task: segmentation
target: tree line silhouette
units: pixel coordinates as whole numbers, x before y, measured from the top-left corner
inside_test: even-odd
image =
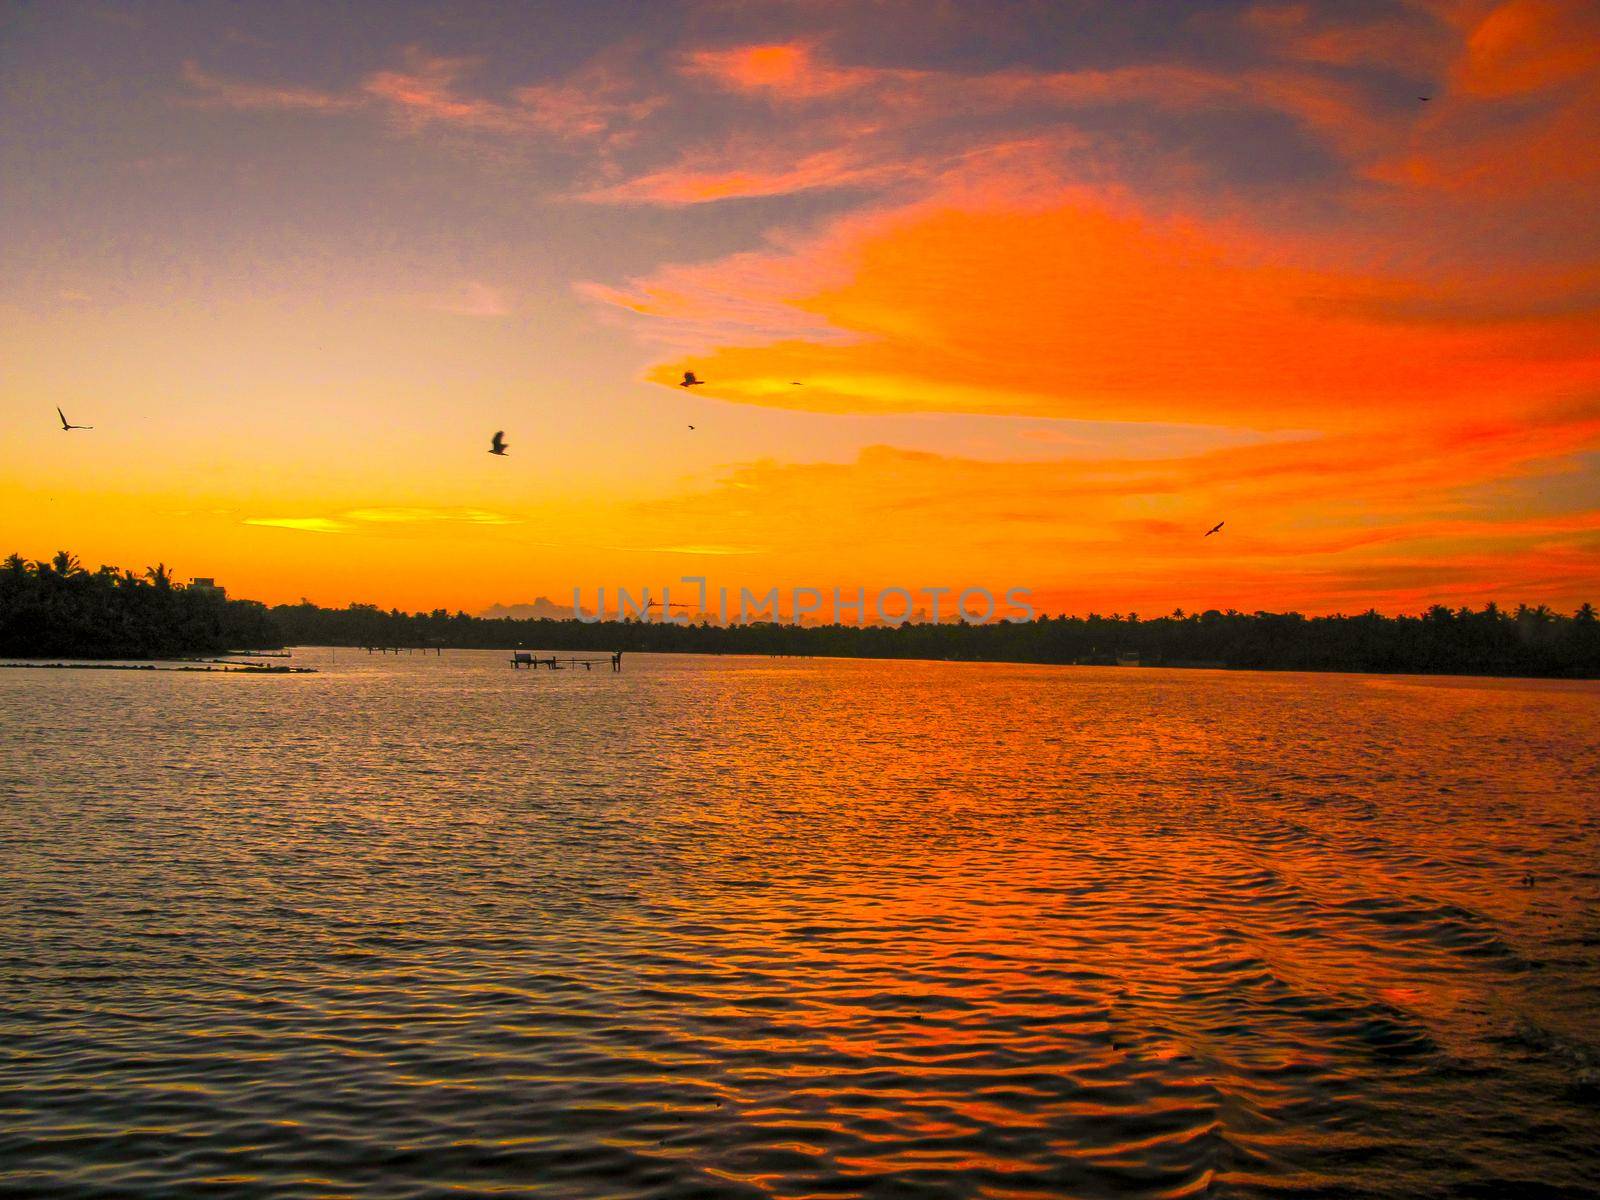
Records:
[[[1212,611],[1147,619],[1131,614],[1044,617],[1016,623],[799,626],[773,623],[722,626],[708,623],[680,625],[665,622],[487,619],[441,610],[411,615],[364,604],[329,610],[305,602],[270,610],[288,644],[501,649],[684,652],[1110,665],[1136,656],[1142,664],[1323,671],[1600,677],[1600,620],[1589,604],[1567,617],[1542,606],[1505,611],[1492,603],[1479,610],[1433,607],[1420,616],[1387,617],[1374,611],[1355,616],[1306,617],[1296,613]]]
[[[246,600],[229,600],[213,589],[188,587],[175,582],[164,563],[138,574],[106,565],[91,573],[72,555],[64,550],[48,560],[29,561],[13,553],[0,566],[0,654],[16,657],[158,658],[282,646],[281,634],[263,604]]]
[[[1600,677],[1600,619],[1588,603],[1568,617],[1544,607],[1431,608],[1419,616],[1345,615],[1307,617],[1297,613],[1179,612],[1152,619],[1133,614],[1042,617],[1027,622],[804,626],[768,622],[734,625],[475,617],[442,609],[412,614],[359,603],[335,610],[304,602],[273,607],[175,583],[163,565],[138,575],[108,567],[87,573],[75,557],[63,551],[50,560],[29,562],[14,554],[0,568],[0,654],[18,657],[164,657],[286,645],[676,652],[1107,665],[1136,658],[1141,664],[1292,670],[1582,677]]]

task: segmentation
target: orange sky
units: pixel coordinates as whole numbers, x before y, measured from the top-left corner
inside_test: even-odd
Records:
[[[152,5],[13,15],[0,59],[7,270],[0,282],[1,549],[137,566],[161,560],[260,599],[467,608],[704,575],[723,587],[1027,587],[1043,609],[1156,612],[1199,607],[1413,610],[1428,603],[1543,602],[1570,609],[1600,588],[1600,18],[1586,0],[1345,4],[995,6],[715,4],[512,6],[452,20],[425,5],[378,6],[343,24]],[[506,429],[509,457],[484,454],[493,430]],[[61,432],[55,405],[91,432]]]

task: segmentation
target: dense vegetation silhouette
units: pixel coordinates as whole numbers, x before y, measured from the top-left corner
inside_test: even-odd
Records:
[[[441,610],[411,614],[359,604],[333,610],[305,602],[268,609],[253,601],[225,600],[208,590],[178,586],[161,566],[139,576],[104,566],[90,575],[65,551],[48,562],[26,562],[14,554],[0,569],[0,653],[15,656],[148,657],[287,645],[677,652],[1105,664],[1136,658],[1147,665],[1326,671],[1600,677],[1600,620],[1589,603],[1568,617],[1542,606],[1504,610],[1492,603],[1479,610],[1436,606],[1419,616],[1324,616],[1209,611],[1147,619],[1134,614],[1046,617],[1016,623],[805,627],[773,623],[725,626],[660,622],[482,618]]]
[[[682,652],[1110,664],[1135,655],[1146,665],[1373,672],[1600,677],[1600,621],[1589,604],[1568,618],[1541,606],[1508,612],[1491,603],[1479,611],[1434,607],[1421,616],[1387,617],[1372,611],[1358,616],[1305,617],[1299,614],[1208,612],[1148,619],[1132,616],[1041,617],[1029,622],[985,624],[909,624],[898,627],[839,625],[808,627],[772,623],[726,626],[661,622],[486,619],[441,610],[410,615],[363,605],[331,610],[304,603],[271,611],[285,643],[317,645]]]
[[[282,646],[281,637],[265,606],[253,601],[228,599],[213,589],[181,586],[162,564],[139,575],[107,565],[88,573],[74,556],[63,550],[50,560],[28,561],[14,553],[0,565],[0,654],[17,657],[156,658]]]

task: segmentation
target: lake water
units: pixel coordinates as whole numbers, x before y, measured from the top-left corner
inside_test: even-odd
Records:
[[[502,652],[390,658],[311,649],[292,660],[323,669],[304,677],[0,670],[0,1194],[58,1197],[612,1197],[1579,1196],[1600,1186],[1600,685],[1581,683],[627,655],[623,671],[512,672]]]

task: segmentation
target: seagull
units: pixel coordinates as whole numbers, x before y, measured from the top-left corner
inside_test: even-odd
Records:
[[[92,426],[75,425],[68,422],[58,405],[57,410],[61,423],[63,431],[69,431],[77,429],[82,430],[92,429]]]
[[[1208,537],[1220,531],[1225,523],[1226,522],[1220,521],[1214,527],[1207,531],[1207,533],[1203,536]]]
[[[1419,96],[1418,99],[1424,102],[1432,100],[1430,96]]]
[[[705,381],[698,379],[693,371],[686,371],[679,386],[687,388],[698,385],[703,385]]]
[[[802,386],[801,381],[791,381],[791,386]]]
[[[687,428],[692,431],[697,427],[691,424],[687,426]]]
[[[497,431],[493,436],[489,453],[504,456],[507,452],[507,444],[504,439],[504,431]]]

